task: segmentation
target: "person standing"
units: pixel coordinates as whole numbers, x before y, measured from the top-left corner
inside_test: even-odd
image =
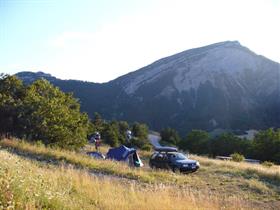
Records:
[[[99,148],[101,144],[101,136],[99,132],[96,132],[94,136],[95,142],[94,140],[95,146],[96,151],[99,151]]]

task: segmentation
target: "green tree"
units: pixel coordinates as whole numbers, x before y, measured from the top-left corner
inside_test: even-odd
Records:
[[[119,145],[118,132],[117,128],[113,126],[110,124],[106,124],[104,130],[103,128],[102,138],[104,141],[104,142],[108,144],[112,147],[120,146]]]
[[[210,152],[210,138],[209,134],[205,131],[201,130],[192,130],[192,131],[188,133],[187,138],[182,141],[181,146],[182,148],[191,152],[191,153],[198,154],[209,154]]]
[[[162,141],[165,143],[167,143],[173,145],[179,145],[180,141],[181,141],[180,137],[178,133],[175,129],[170,128],[166,128],[164,129],[160,132],[161,140]]]
[[[18,130],[20,129],[18,125],[19,125],[18,119],[20,115],[20,107],[22,103],[22,101],[25,96],[25,87],[22,82],[22,81],[18,79],[14,76],[5,75],[1,74],[0,77],[0,133],[4,134],[5,133],[9,133],[13,135],[17,135],[15,134],[21,131]]]
[[[141,139],[147,139],[148,135],[148,126],[145,124],[141,124],[137,122],[132,125],[132,130],[133,136],[134,136]]]
[[[132,126],[132,132],[133,138],[131,140],[131,146],[135,146],[142,149],[142,148],[146,148],[150,147],[148,145],[150,144],[148,138],[148,126],[146,124],[142,124],[135,122]]]
[[[278,163],[280,163],[280,129],[276,130],[275,130],[271,128],[263,131],[260,131],[255,137],[253,141],[253,148],[255,155],[256,158],[265,161],[272,161]]]
[[[248,149],[249,151],[251,143],[249,140],[243,139],[240,138],[230,133],[225,133],[223,134],[222,134],[211,141],[211,152],[213,156],[219,155],[223,155],[228,156],[233,153],[248,154]]]
[[[95,112],[94,115],[93,124],[95,131],[102,132],[102,131],[104,128],[104,120],[103,120],[101,115],[99,113]]]
[[[79,148],[85,144],[89,124],[88,115],[80,113],[80,106],[77,100],[73,98],[71,94],[65,94],[56,87],[55,87],[45,80],[37,80],[27,88],[26,95],[23,102],[21,113],[21,122],[22,128],[28,139],[33,140],[39,140],[48,145],[52,145],[69,149],[75,149]]]
[[[120,121],[118,122],[119,134],[119,140],[121,144],[126,144],[126,137],[127,139],[126,134],[127,130],[129,130],[129,124],[125,121]]]

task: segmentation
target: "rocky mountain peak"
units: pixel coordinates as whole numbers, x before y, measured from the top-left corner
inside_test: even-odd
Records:
[[[236,41],[226,41],[198,48],[188,50],[161,59],[147,66],[104,84],[85,83],[81,81],[61,80],[54,80],[51,76],[40,73],[32,73],[23,75],[25,80],[29,78],[34,74],[38,78],[43,76],[66,92],[72,92],[82,102],[80,107],[91,115],[95,112],[99,112],[106,119],[114,119],[145,122],[153,129],[160,130],[165,127],[173,127],[183,134],[192,129],[203,129],[211,131],[217,129],[230,129],[238,130],[261,129],[269,127],[280,127],[280,64],[256,54]]]
[[[234,80],[247,70],[257,71],[262,61],[258,56],[247,48],[242,46],[238,41],[227,41],[209,45],[207,46],[188,50],[159,60],[137,71],[120,78],[117,80],[121,85],[127,94],[132,95],[138,90],[140,86],[153,82],[167,75],[173,81],[170,85],[173,87],[168,87],[168,94],[170,90],[182,92],[192,89],[197,90],[198,87],[208,81],[212,83],[213,86],[217,86],[217,81],[223,74],[233,78]]]

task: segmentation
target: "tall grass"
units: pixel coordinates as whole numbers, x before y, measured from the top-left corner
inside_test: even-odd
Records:
[[[57,149],[49,148],[42,145],[35,145],[22,141],[5,139],[0,141],[0,146],[7,148],[13,149],[19,152],[27,154],[31,156],[36,156],[43,159],[58,161],[62,161],[95,171],[138,180],[149,183],[160,182],[168,183],[168,182],[181,184],[186,183],[186,177],[176,175],[163,171],[156,171],[147,169],[143,170],[135,168],[129,168],[126,164],[119,162],[107,160],[94,160],[90,157],[84,154],[80,153]],[[192,155],[191,158],[199,161],[203,167],[212,166],[211,169],[218,171],[229,173],[239,176],[241,175],[245,177],[258,176],[269,181],[271,181],[280,186],[280,166],[274,166],[269,168],[261,165],[245,163],[243,162],[238,163],[230,161],[224,161],[211,159],[199,156]],[[150,152],[140,152],[147,158]]]
[[[148,167],[141,168],[130,168],[124,163],[107,160],[96,160],[80,152],[74,152],[57,149],[49,148],[42,145],[31,144],[23,141],[5,139],[0,142],[0,146],[20,155],[26,156],[32,159],[38,159],[55,164],[67,163],[67,165],[73,165],[77,168],[89,171],[94,173],[97,172],[103,175],[106,174],[115,179],[120,180],[128,178],[124,180],[133,180],[141,185],[148,186],[152,185],[157,186],[173,186],[177,189],[190,189],[200,195],[210,194],[215,199],[220,196],[229,197],[234,195],[234,199],[239,200],[243,198],[252,203],[259,202],[263,204],[267,207],[267,203],[264,203],[269,199],[274,203],[280,200],[280,183],[279,166],[274,166],[269,168],[259,165],[254,165],[246,163],[238,163],[226,161],[215,160],[198,156],[191,156],[191,158],[201,161],[201,168],[193,174],[183,175],[162,170],[153,170]],[[146,160],[152,153],[140,151],[140,157],[144,156]],[[109,148],[101,148],[103,152]],[[91,148],[84,148],[86,150]]]
[[[193,155],[191,155],[191,158],[198,160],[202,165],[206,166],[210,166],[218,170],[226,172],[226,171],[230,171],[234,174],[239,175],[250,178],[251,177],[257,176],[261,178],[268,180],[266,181],[271,181],[280,186],[280,166],[276,165],[269,167],[269,168],[264,166],[260,164],[254,164],[243,162],[237,162],[211,159],[204,157]]]
[[[234,196],[228,197],[222,195],[218,196],[208,190],[202,191],[198,191],[187,188],[179,188],[175,186],[155,185],[140,185],[136,182],[126,181],[122,181],[114,179],[100,179],[90,175],[86,171],[69,168],[53,166],[48,166],[40,167],[33,162],[20,158],[0,149],[0,185],[0,209],[86,209],[120,209],[124,210],[129,209],[164,209],[179,209],[253,209],[257,206],[252,206],[241,199]]]
[[[109,160],[100,160],[94,159],[84,154],[71,151],[49,148],[42,145],[31,144],[24,141],[21,141],[5,139],[0,141],[0,146],[10,149],[18,153],[32,157],[39,158],[42,160],[62,161],[68,163],[69,163],[81,168],[85,168],[96,172],[100,172],[106,174],[133,179],[148,183],[163,182],[176,182],[180,181],[180,176],[162,171],[142,170],[138,168],[131,168],[126,164],[122,162],[113,161]]]

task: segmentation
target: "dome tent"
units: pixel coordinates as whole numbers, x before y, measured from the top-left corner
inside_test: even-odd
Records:
[[[94,151],[90,151],[92,152],[87,152],[86,154],[94,158],[99,159],[105,159],[105,157],[102,153]]]
[[[109,149],[109,150],[106,156],[107,156],[108,159],[111,159],[119,161],[123,161],[128,162],[128,163],[130,166],[141,167],[143,166],[143,164],[136,151],[137,150],[133,148],[129,148],[123,145],[119,146],[121,147],[113,148]]]

